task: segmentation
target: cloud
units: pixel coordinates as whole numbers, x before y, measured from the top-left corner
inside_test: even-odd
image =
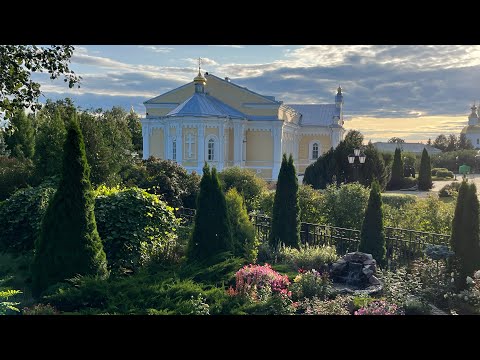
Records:
[[[208,65],[215,66],[220,65],[214,60],[206,57],[202,57],[201,60],[202,67],[204,65]],[[186,61],[198,67],[198,58],[185,58],[187,59],[182,59]]]
[[[210,46],[215,47],[219,47],[236,48],[245,48],[245,46],[243,45],[207,45]]]
[[[174,48],[157,46],[151,45],[140,45],[137,47],[141,48],[146,49],[146,50],[158,53],[168,53],[175,49]]]

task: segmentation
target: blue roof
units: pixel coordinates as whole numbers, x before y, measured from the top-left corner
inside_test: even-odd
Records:
[[[340,109],[334,104],[288,104],[288,106],[292,108],[296,111],[302,114],[302,117],[300,123],[303,126],[313,125],[314,126],[327,126],[332,124],[334,116],[340,116]]]
[[[213,116],[218,117],[243,118],[247,117],[242,113],[228,105],[213,97],[202,93],[194,93],[193,95],[167,114],[166,117],[181,116],[187,116],[206,117]]]

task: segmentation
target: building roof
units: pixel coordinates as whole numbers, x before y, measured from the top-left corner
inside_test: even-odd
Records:
[[[213,97],[202,93],[194,93],[193,95],[168,113],[166,117],[181,116],[204,116],[208,117],[213,116],[219,117],[242,118],[240,119],[246,118],[244,114],[228,105]]]
[[[462,130],[461,133],[468,134],[480,134],[480,125],[467,125],[469,126],[465,126]]]
[[[416,153],[421,153],[425,147],[428,153],[438,153],[442,151],[432,146],[420,143],[404,143],[399,145],[402,151]],[[397,143],[380,142],[376,142],[372,144],[380,151],[387,152],[394,152],[398,145]]]
[[[300,121],[300,125],[305,126],[327,126],[333,123],[334,116],[340,117],[340,109],[334,104],[289,104],[287,105],[303,115],[302,116]]]

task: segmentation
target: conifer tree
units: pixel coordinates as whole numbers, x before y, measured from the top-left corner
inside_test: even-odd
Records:
[[[209,258],[219,253],[227,251],[233,251],[233,244],[225,197],[220,185],[217,172],[215,168],[210,171],[208,164],[206,162],[203,169],[203,175],[200,184],[200,191],[197,200],[197,207],[195,217],[195,223],[193,233],[189,243],[188,254],[189,260],[196,260],[201,261]]]
[[[10,121],[12,122],[5,138],[5,141],[13,157],[32,159],[34,152],[34,128],[31,120],[27,116],[23,110],[18,110]]]
[[[385,256],[386,254],[385,237],[383,223],[383,218],[382,203],[379,183],[375,179],[372,183],[369,199],[364,219],[361,230],[361,236],[358,251],[372,254],[373,258],[381,265],[384,265],[386,260]]]
[[[232,235],[235,255],[246,259],[251,262],[256,262],[257,246],[255,235],[255,229],[249,218],[244,199],[235,188],[231,188],[226,194],[227,207]]]
[[[37,296],[49,286],[73,277],[78,274],[104,277],[108,276],[106,258],[102,243],[97,230],[94,212],[94,196],[89,178],[90,170],[86,158],[83,137],[79,127],[77,119],[73,116],[68,131],[63,152],[63,170],[60,184],[53,198],[49,204],[42,222],[40,234],[35,247],[36,251],[32,268],[34,296]]]
[[[455,254],[454,259],[458,272],[458,276],[456,280],[456,288],[461,289],[466,288],[466,276],[472,276],[474,271],[480,269],[479,207],[475,183],[469,184],[464,180],[461,185],[459,191],[452,226],[452,234],[450,240],[450,245],[452,250]]]
[[[282,163],[277,182],[272,213],[272,228],[269,237],[269,245],[276,248],[280,244],[284,244],[291,247],[299,248],[300,242],[300,211],[298,197],[298,180],[291,153],[288,160],[285,153],[282,159]]]
[[[388,185],[388,189],[393,190],[399,189],[403,186],[404,174],[404,169],[403,161],[401,157],[401,152],[400,148],[397,147],[395,151],[393,163],[392,168],[392,173],[390,181]]]
[[[432,182],[431,171],[431,164],[430,157],[426,149],[424,147],[422,154],[419,174],[418,177],[418,189],[426,191],[432,188],[433,184]]]

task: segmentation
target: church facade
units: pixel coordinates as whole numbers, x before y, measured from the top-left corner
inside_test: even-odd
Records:
[[[480,123],[477,111],[476,105],[474,104],[471,109],[471,113],[468,118],[468,125],[463,128],[461,132],[466,135],[466,138],[470,140],[475,149],[480,149]]]
[[[307,166],[332,147],[336,147],[343,138],[345,131],[343,127],[343,90],[339,87],[333,104],[285,104],[271,96],[262,95],[235,84],[228,78],[223,79],[208,73],[202,74],[200,70],[193,81],[145,102],[146,114],[145,118],[141,119],[143,139],[143,158],[147,159],[151,156],[175,161],[183,166],[189,171],[195,171],[201,174],[205,161],[220,171],[227,167],[237,166],[253,170],[258,176],[268,180],[276,180],[280,169],[283,153],[292,154],[298,173],[302,173]]]

